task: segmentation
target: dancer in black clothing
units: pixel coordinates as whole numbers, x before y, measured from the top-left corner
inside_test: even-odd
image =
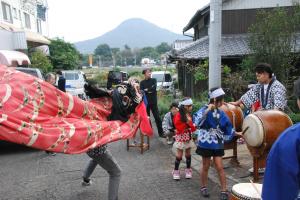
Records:
[[[144,91],[146,95],[148,101],[147,110],[148,116],[150,116],[150,109],[155,119],[155,121],[158,131],[159,136],[161,137],[165,137],[163,133],[162,124],[161,118],[160,117],[158,108],[157,103],[156,81],[156,79],[152,78],[151,77],[151,69],[144,69],[142,73],[144,74],[145,79],[140,82],[140,89]]]

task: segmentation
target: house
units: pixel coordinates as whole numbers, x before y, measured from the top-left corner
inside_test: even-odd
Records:
[[[51,42],[46,38],[49,34],[48,29],[48,16],[47,18],[48,7],[47,0],[0,0],[0,50],[17,50],[25,52],[34,48],[38,48],[46,54],[50,53],[47,45]]]
[[[257,12],[261,10],[269,10],[278,7],[283,7],[290,10],[296,1],[300,3],[300,0],[263,0],[265,1],[257,0],[223,0],[222,9],[222,43],[221,50],[222,64],[226,64],[230,66],[235,66],[241,62],[244,56],[251,53],[248,44],[248,29],[256,20]],[[199,83],[195,83],[193,72],[190,70],[191,66],[196,65],[203,60],[208,59],[209,51],[209,38],[208,33],[210,18],[210,6],[208,5],[198,10],[183,29],[183,34],[192,29],[194,29],[193,42],[187,42],[186,45],[181,45],[183,41],[175,41],[173,46],[179,46],[179,48],[174,48],[169,55],[169,62],[176,62],[178,70],[178,80],[180,89],[184,88],[183,93],[186,96],[193,96],[208,86],[207,85],[206,81]],[[300,49],[300,34],[298,45],[298,49]]]

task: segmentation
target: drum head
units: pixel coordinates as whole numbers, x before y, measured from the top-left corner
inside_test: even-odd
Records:
[[[255,147],[259,147],[263,142],[264,136],[264,132],[263,125],[261,121],[257,116],[253,114],[249,114],[244,120],[242,129],[244,130],[248,127],[247,131],[244,134],[244,138],[246,142],[249,146]]]
[[[261,200],[262,186],[262,184],[258,184],[254,183],[253,184],[249,183],[241,183],[234,185],[232,188],[232,194],[240,198],[240,199],[251,200]],[[258,192],[256,190],[253,186],[254,184],[256,188],[257,188]],[[259,192],[259,195],[258,193]]]

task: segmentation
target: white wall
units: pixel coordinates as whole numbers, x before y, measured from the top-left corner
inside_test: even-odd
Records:
[[[14,50],[13,44],[12,33],[12,32],[4,30],[0,30],[0,36],[1,40],[0,45],[0,50]]]
[[[22,0],[0,0],[0,22],[3,22],[3,15],[2,11],[1,2],[4,2],[10,5],[12,14],[13,15],[13,8],[16,8],[17,10],[17,16],[19,17],[15,18],[13,17],[13,25],[17,28],[24,29],[29,30],[33,32],[37,32],[37,11],[35,8],[34,13],[30,13],[25,10],[24,11],[21,4],[22,2]],[[48,25],[47,12],[49,11],[46,11],[46,21],[42,21],[42,35],[47,36],[48,36]],[[30,29],[26,29],[25,26],[24,12],[30,15],[31,28]],[[47,0],[40,0],[41,3],[42,1],[44,5],[47,6]],[[21,18],[20,20],[19,11],[21,12]]]
[[[281,6],[292,6],[294,1],[300,3],[300,0],[228,0],[223,2],[223,9],[221,10],[227,10],[246,9],[261,8],[265,8]]]

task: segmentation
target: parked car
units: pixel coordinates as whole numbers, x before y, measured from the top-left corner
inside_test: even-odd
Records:
[[[36,77],[42,79],[40,80],[44,80],[44,77],[40,69],[36,68],[30,68],[20,67],[16,67],[15,69],[24,73],[29,74]]]
[[[151,78],[155,78],[157,81],[157,90],[166,90],[172,92],[174,89],[174,83],[170,72],[168,71],[155,71],[151,73]]]
[[[116,85],[128,80],[129,76],[127,72],[119,71],[109,71],[108,75],[107,84],[107,89],[111,89]]]
[[[87,82],[86,81],[86,77],[84,73],[84,72],[77,70],[71,70],[67,71],[62,71],[62,73],[66,80],[66,91],[74,96],[77,96],[84,100],[86,99],[86,95],[84,90],[84,86]]]

